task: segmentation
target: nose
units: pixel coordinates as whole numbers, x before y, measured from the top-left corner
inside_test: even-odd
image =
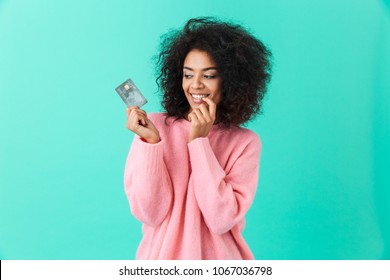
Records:
[[[202,81],[200,77],[194,76],[191,82],[191,88],[194,89],[199,89],[203,87],[203,85]]]

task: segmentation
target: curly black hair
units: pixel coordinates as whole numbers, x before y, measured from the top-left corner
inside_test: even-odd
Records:
[[[183,64],[187,55],[191,50],[196,49],[207,52],[215,62],[222,81],[221,100],[217,107],[216,122],[225,127],[240,126],[262,111],[262,103],[271,74],[271,53],[264,44],[239,25],[221,21],[217,19],[208,17],[190,19],[182,30],[169,32],[162,37],[160,53],[157,57],[157,77],[156,81],[163,93],[162,105],[168,116],[172,116],[178,119],[184,118],[191,108],[182,89]]]

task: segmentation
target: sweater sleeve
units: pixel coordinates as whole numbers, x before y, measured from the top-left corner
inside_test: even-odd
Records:
[[[234,160],[233,166],[226,171],[220,165],[213,151],[208,138],[199,138],[192,141],[188,144],[191,161],[193,179],[196,198],[206,223],[210,230],[216,234],[222,234],[227,232],[244,219],[247,212],[253,201],[257,187],[258,179],[259,162],[261,147],[260,140],[256,134],[246,145]]]
[[[125,168],[124,181],[126,195],[129,201],[131,212],[140,221],[150,226],[157,226],[165,219],[170,209],[173,195],[172,186],[163,157],[163,140],[155,144],[151,144],[144,142],[136,135],[128,155]]]

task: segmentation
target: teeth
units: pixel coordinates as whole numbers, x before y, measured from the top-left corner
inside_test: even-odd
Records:
[[[192,94],[192,96],[196,99],[201,99],[209,95],[198,95]]]

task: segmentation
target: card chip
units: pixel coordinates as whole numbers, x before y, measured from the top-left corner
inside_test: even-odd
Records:
[[[127,106],[127,107],[136,106],[140,107],[147,103],[147,101],[140,91],[131,79],[128,79],[116,88],[115,89]]]

